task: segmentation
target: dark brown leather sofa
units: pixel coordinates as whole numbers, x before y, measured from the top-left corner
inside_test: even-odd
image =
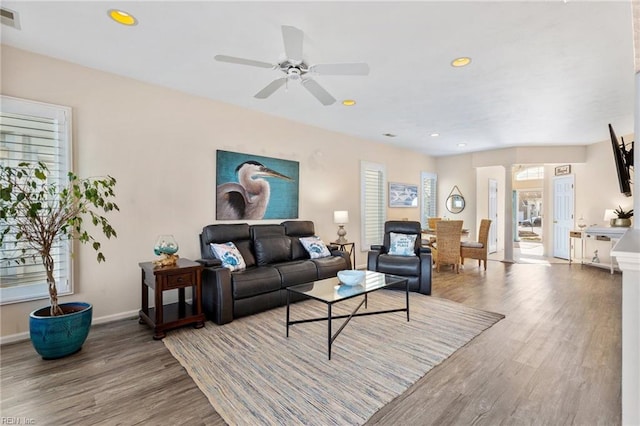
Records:
[[[315,235],[314,223],[310,221],[286,221],[280,224],[259,225],[237,224],[216,224],[205,226],[200,236],[201,258],[199,261],[205,265],[202,277],[202,304],[206,317],[217,324],[226,324],[236,318],[257,313],[286,304],[286,287],[336,276],[338,271],[352,268],[349,254],[329,245],[331,256],[312,260],[298,238]],[[247,266],[245,270],[232,272],[227,268],[222,267],[220,261],[212,253],[209,243],[225,243],[230,241],[234,243],[242,255]]]

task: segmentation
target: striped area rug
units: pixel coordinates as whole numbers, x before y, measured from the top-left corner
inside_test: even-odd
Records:
[[[414,293],[410,293],[410,322],[404,312],[353,318],[334,342],[331,361],[327,359],[327,330],[326,321],[293,325],[288,339],[285,335],[285,308],[278,308],[221,326],[209,322],[201,329],[183,328],[169,332],[163,341],[174,357],[179,361],[206,396],[216,411],[231,425],[361,425],[378,410],[400,394],[426,373],[482,332],[502,319],[503,315],[479,310],[446,300]],[[369,295],[368,310],[390,309],[404,306],[404,292],[381,290]],[[291,320],[326,316],[326,304],[308,300],[291,305]],[[333,306],[334,315],[348,313],[359,300],[352,299]],[[333,331],[337,330],[343,320],[335,320]]]

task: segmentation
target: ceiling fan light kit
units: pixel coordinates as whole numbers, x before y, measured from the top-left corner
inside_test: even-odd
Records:
[[[224,55],[217,55],[213,58],[218,61],[262,68],[278,69],[284,73],[286,77],[279,78],[271,82],[264,88],[254,95],[255,98],[264,99],[270,96],[289,81],[300,81],[303,87],[321,103],[326,106],[336,103],[336,99],[308,74],[323,75],[369,75],[369,66],[365,63],[351,63],[319,64],[308,66],[303,60],[303,46],[304,32],[292,26],[282,26],[282,32],[286,57],[284,61],[275,64],[254,60]],[[342,102],[349,106],[354,105],[355,101],[350,104]]]

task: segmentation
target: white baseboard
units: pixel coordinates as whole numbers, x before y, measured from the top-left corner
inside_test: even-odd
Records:
[[[92,319],[92,326],[111,322],[124,319],[133,318],[137,318],[139,310],[134,310],[100,317]],[[30,336],[29,331],[25,332],[9,335],[5,336],[0,336],[0,346],[2,345],[24,341],[29,340]]]

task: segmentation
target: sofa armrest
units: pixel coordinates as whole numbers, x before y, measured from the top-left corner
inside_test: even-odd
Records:
[[[425,253],[432,253],[431,247],[420,247],[417,254],[419,255]]]
[[[233,319],[233,291],[231,281],[231,272],[228,268],[216,267],[204,267],[202,275],[202,304],[204,312],[207,318],[219,325],[230,323]]]
[[[348,252],[341,250],[337,249],[330,250],[332,256],[342,257],[345,261],[347,263],[347,267],[344,269],[352,269],[354,265],[351,265],[351,258]]]
[[[367,254],[367,269],[373,271],[378,271],[378,258],[380,254],[384,254],[386,251],[385,247],[381,245],[371,245],[371,250]]]
[[[418,292],[424,294],[429,295],[431,294],[432,280],[432,271],[433,267],[432,254],[430,248],[421,248],[419,258],[420,256],[420,279]]]
[[[222,264],[221,260],[217,259],[199,259],[195,261],[206,267],[220,267],[223,265]]]

